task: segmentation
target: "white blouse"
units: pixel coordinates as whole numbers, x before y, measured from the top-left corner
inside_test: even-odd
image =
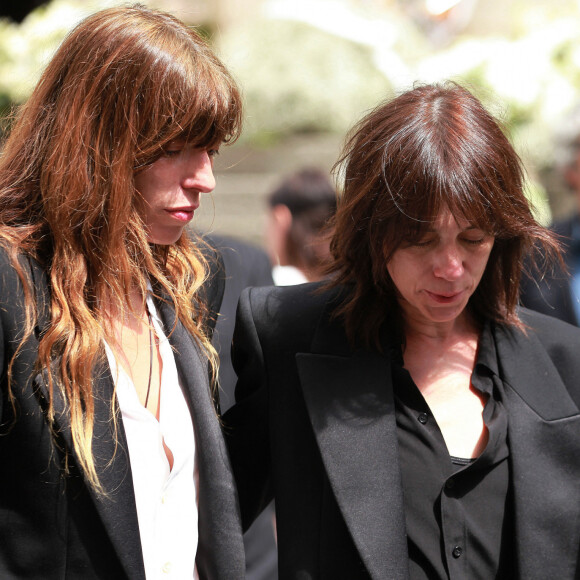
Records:
[[[162,366],[159,421],[140,402],[131,378],[117,362],[109,345],[105,343],[106,353],[114,380],[124,428],[127,438],[145,570],[147,579],[174,579],[199,578],[195,569],[195,559],[198,541],[198,509],[197,504],[198,476],[195,455],[196,451],[192,418],[179,380],[173,351],[165,335],[153,301],[149,295],[147,303],[158,339]],[[174,462],[171,471],[163,445],[163,440],[173,454]]]

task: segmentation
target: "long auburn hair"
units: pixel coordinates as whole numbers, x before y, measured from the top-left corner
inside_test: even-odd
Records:
[[[103,305],[109,305],[122,316],[130,309],[129,290],[137,286],[145,297],[148,279],[155,290],[173,304],[177,317],[195,337],[215,369],[215,353],[205,332],[208,311],[199,291],[209,272],[199,240],[192,241],[185,233],[173,246],[149,245],[139,209],[141,201],[135,191],[134,176],[159,158],[170,141],[182,138],[196,147],[211,147],[236,139],[241,128],[241,99],[236,83],[202,38],[196,32],[168,14],[138,5],[105,9],[83,20],[66,38],[44,72],[29,100],[20,110],[0,157],[0,239],[24,283],[27,323],[22,344],[32,332],[38,315],[30,280],[18,260],[23,253],[39,261],[47,271],[51,293],[50,323],[39,343],[38,368],[49,370],[48,422],[54,427],[53,392],[60,388],[69,405],[74,446],[88,482],[101,491],[91,448],[94,417],[93,368],[103,357],[102,339],[110,337]],[[11,369],[18,351],[10,363],[8,375],[9,393],[13,402]],[[54,359],[60,363],[51,371]]]
[[[444,207],[496,238],[481,283],[470,299],[468,307],[477,320],[489,319],[523,328],[516,309],[519,299],[519,284],[526,252],[534,245],[542,247],[547,258],[561,260],[559,245],[553,235],[536,221],[524,192],[524,173],[522,163],[498,122],[468,90],[452,82],[418,86],[375,108],[354,127],[348,137],[343,152],[334,169],[345,182],[335,218],[331,250],[334,258],[332,287],[344,283],[353,289],[336,313],[343,317],[350,340],[379,344],[379,328],[388,319],[401,332],[402,324],[396,289],[385,266],[401,243],[418,241]]]

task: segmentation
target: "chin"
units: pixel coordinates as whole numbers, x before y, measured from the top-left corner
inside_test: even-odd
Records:
[[[151,244],[166,246],[175,244],[183,235],[183,229],[178,234],[174,233],[170,234],[169,233],[165,234],[147,235],[147,241]]]
[[[457,307],[433,310],[429,311],[426,315],[433,322],[439,323],[452,322],[461,316],[465,311],[465,306]]]
[[[177,239],[173,239],[169,240],[167,238],[149,237],[148,238],[148,242],[153,245],[163,246],[167,246],[172,245],[176,243]]]

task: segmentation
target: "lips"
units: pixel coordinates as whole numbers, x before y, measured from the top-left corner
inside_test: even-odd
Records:
[[[194,217],[194,213],[195,207],[188,207],[186,208],[176,208],[166,209],[165,211],[175,219],[181,222],[189,222]]]
[[[463,291],[456,292],[452,293],[437,293],[426,291],[426,294],[434,301],[440,304],[451,304],[461,299],[463,295]]]

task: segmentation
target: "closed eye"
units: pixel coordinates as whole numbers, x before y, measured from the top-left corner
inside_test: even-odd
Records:
[[[167,142],[163,150],[163,155],[166,157],[175,157],[179,155],[186,146],[186,142],[181,139],[174,139],[174,140]]]
[[[483,238],[474,239],[464,238],[463,241],[464,242],[471,245],[479,245],[483,243],[486,239],[485,237],[481,237]]]
[[[435,237],[431,237],[429,238],[425,238],[411,242],[409,242],[409,247],[416,247],[418,248],[427,247],[435,243],[436,239]]]

